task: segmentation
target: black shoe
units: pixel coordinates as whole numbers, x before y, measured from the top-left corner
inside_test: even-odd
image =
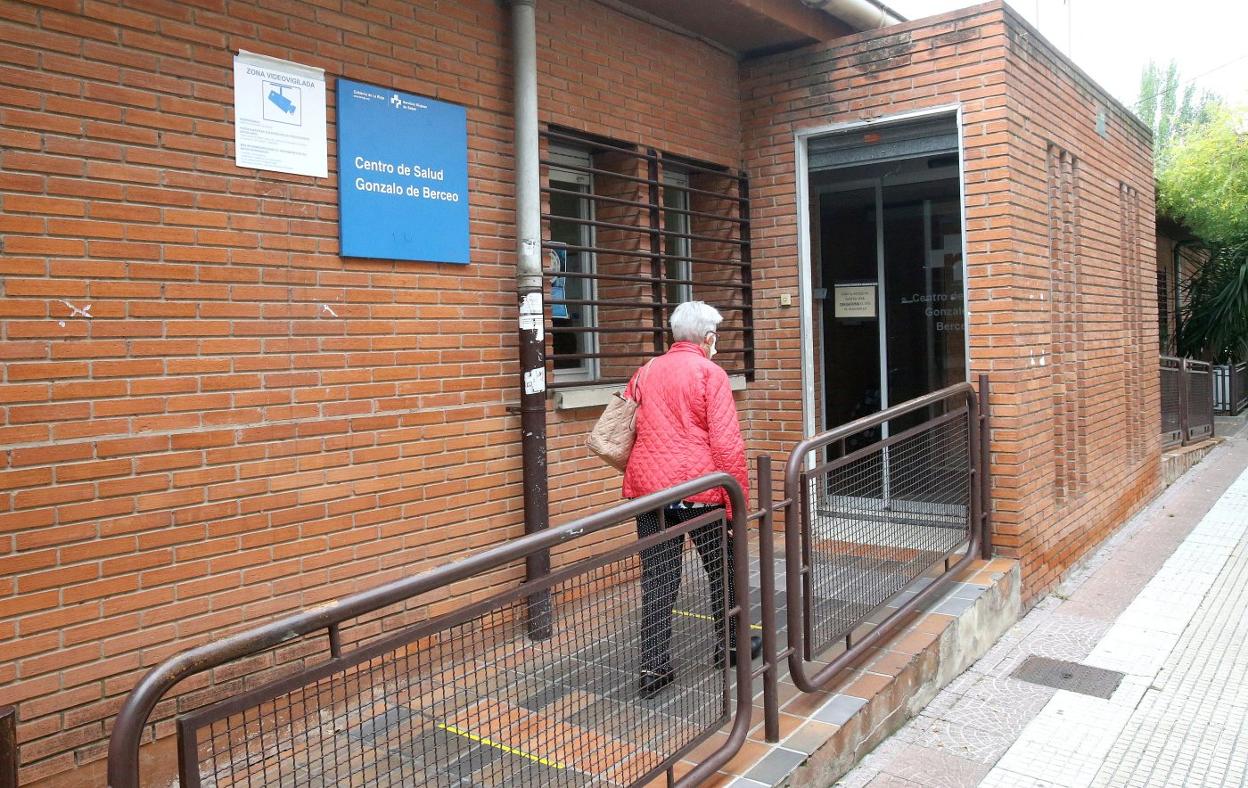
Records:
[[[674,671],[670,668],[662,671],[655,671],[643,670],[638,682],[639,696],[643,699],[652,699],[674,680]]]
[[[761,636],[752,636],[750,640],[750,653],[751,661],[755,660],[761,655],[763,643]],[[724,667],[723,662],[723,649],[722,644],[716,647],[715,665],[718,669]],[[736,666],[738,657],[738,649],[734,647],[729,650],[728,664],[731,666]]]

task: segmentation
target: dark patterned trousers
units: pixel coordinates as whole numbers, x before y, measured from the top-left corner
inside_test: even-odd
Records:
[[[671,645],[673,622],[673,609],[680,590],[684,534],[654,545],[641,551],[642,577],[642,605],[640,669],[644,671],[663,672],[671,669]],[[717,521],[694,529],[689,534],[709,579],[711,612],[716,624],[717,642],[723,643],[725,624],[725,584],[727,580],[728,608],[735,607],[735,596],[731,581],[733,566],[732,537],[728,537],[725,544],[723,524]],[[665,519],[669,528],[719,508],[665,509]],[[659,532],[658,512],[649,512],[637,517],[638,538],[643,538]],[[708,663],[712,655],[706,654]]]

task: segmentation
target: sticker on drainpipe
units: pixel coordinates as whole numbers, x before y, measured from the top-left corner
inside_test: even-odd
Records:
[[[542,297],[542,293],[528,293],[520,304],[519,324],[520,330],[531,330],[536,332],[536,341],[544,341],[544,321]]]
[[[540,367],[535,369],[529,370],[524,373],[524,393],[528,395],[541,393],[545,391],[545,369]]]

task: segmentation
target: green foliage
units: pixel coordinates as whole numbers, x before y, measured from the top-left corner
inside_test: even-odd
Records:
[[[1140,90],[1135,112],[1154,132],[1154,155],[1156,172],[1160,173],[1169,162],[1172,152],[1188,132],[1201,127],[1210,120],[1220,104],[1218,97],[1208,90],[1197,93],[1195,84],[1181,85],[1177,63],[1172,60],[1164,71],[1152,60],[1146,65],[1141,75]]]
[[[1208,262],[1187,282],[1188,300],[1183,309],[1183,328],[1179,351],[1181,355],[1219,361],[1248,359],[1248,237],[1235,243],[1215,246]]]
[[[1158,175],[1158,207],[1161,212],[1184,223],[1199,238],[1207,244],[1231,245],[1248,239],[1248,113],[1218,109],[1210,121],[1188,131],[1170,153],[1169,159]]]
[[[1248,112],[1230,110],[1208,91],[1197,94],[1194,85],[1181,85],[1177,64],[1173,60],[1165,70],[1150,62],[1142,73],[1137,115],[1153,129],[1158,212],[1185,225],[1211,252],[1210,258],[1186,284],[1187,297],[1183,309],[1183,327],[1179,351],[1181,355],[1218,360],[1248,359]]]

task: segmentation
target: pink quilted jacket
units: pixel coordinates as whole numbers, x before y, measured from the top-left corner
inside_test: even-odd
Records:
[[[744,445],[727,373],[710,359],[698,344],[682,341],[674,343],[666,354],[653,360],[635,373],[626,390],[629,397],[639,402],[636,418],[636,437],[623,478],[623,495],[627,498],[636,498],[715,471],[724,471],[736,478],[748,498],[748,481]],[[731,509],[726,491],[717,488],[689,497],[690,501],[724,505],[731,516]]]

